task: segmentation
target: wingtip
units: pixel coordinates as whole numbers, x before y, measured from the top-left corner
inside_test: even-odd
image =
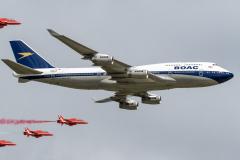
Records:
[[[51,29],[47,29],[47,30],[52,36],[56,36],[59,35],[59,34]]]
[[[98,101],[93,97],[90,98],[96,103]]]

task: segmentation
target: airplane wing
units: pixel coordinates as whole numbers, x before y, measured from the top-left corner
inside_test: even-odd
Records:
[[[176,81],[170,77],[157,76],[149,73],[148,76],[150,78],[144,79],[129,78],[127,74],[128,71],[132,66],[119,61],[115,59],[114,58],[114,63],[110,65],[98,65],[94,64],[94,66],[101,66],[101,68],[107,72],[107,76],[111,76],[112,78],[109,80],[114,80],[120,83],[123,82],[155,82],[172,81]],[[91,49],[79,43],[74,41],[63,35],[61,35],[50,29],[48,29],[48,31],[51,35],[59,40],[77,52],[82,55],[84,60],[91,60],[92,62],[92,59],[98,52]]]
[[[51,35],[59,40],[77,52],[83,56],[85,56],[81,59],[87,59],[92,60],[90,59],[98,53],[98,52],[91,49],[79,43],[74,41],[63,35],[60,35],[54,31],[50,29],[48,29],[48,31]],[[115,60],[113,65],[112,68],[125,67],[131,67],[131,66],[116,60]]]
[[[0,21],[0,25],[4,25],[8,23],[6,22]]]
[[[37,132],[32,131],[30,132],[34,135],[43,135],[38,133]]]
[[[71,123],[76,123],[74,121],[66,119],[64,119],[66,122]]]
[[[111,97],[100,100],[98,100],[93,97],[91,99],[96,103],[104,103],[113,101],[117,102],[121,102],[129,100],[128,97],[133,96],[139,96],[140,94],[140,93],[144,94],[148,94],[146,92],[133,92],[123,91],[119,91],[114,93],[116,94],[112,96]]]
[[[63,36],[65,35],[60,35],[54,31],[50,29],[48,29],[48,31],[51,35],[59,40],[77,52],[84,56],[84,58],[90,58],[94,56],[94,55],[98,53],[98,52],[95,51],[87,47],[72,40],[67,37]]]

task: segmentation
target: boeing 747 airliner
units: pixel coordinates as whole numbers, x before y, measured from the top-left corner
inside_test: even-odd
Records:
[[[222,68],[215,63],[209,62],[191,62],[165,63],[137,66],[135,67],[121,62],[106,54],[102,54],[74,41],[49,29],[49,33],[56,38],[83,56],[82,60],[88,60],[92,61],[95,68],[59,68],[55,67],[48,62],[22,40],[16,40],[10,41],[11,46],[17,62],[6,59],[1,60],[13,70],[13,76],[17,77],[19,83],[24,83],[30,81],[35,81],[72,88],[81,89],[89,89],[93,90],[100,89],[111,91],[115,91],[115,95],[102,100],[98,100],[92,98],[95,103],[102,103],[111,101],[115,101],[119,103],[119,107],[123,109],[134,110],[138,109],[138,102],[135,101],[128,98],[130,96],[136,96],[141,97],[142,103],[149,104],[161,104],[161,97],[154,94],[148,93],[148,91],[157,90],[163,90],[177,88],[182,88],[205,87],[220,84],[233,78],[233,74],[227,70]]]

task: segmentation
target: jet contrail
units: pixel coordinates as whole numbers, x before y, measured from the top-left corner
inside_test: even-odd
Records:
[[[19,132],[0,132],[0,137],[1,135],[12,134],[23,134]]]
[[[22,120],[12,119],[6,119],[2,118],[4,119],[0,119],[0,124],[12,124],[16,125],[21,124],[30,124],[43,123],[54,122],[56,121],[51,121],[37,120],[26,120],[20,119]]]
[[[1,135],[9,134],[11,132],[0,132],[0,136]]]

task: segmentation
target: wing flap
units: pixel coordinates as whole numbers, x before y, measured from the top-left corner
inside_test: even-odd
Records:
[[[176,80],[168,76],[164,75],[165,76],[161,75],[163,76],[158,76],[151,74],[148,75],[150,79],[154,80],[156,82],[162,82],[166,81],[171,82],[175,82]]]

